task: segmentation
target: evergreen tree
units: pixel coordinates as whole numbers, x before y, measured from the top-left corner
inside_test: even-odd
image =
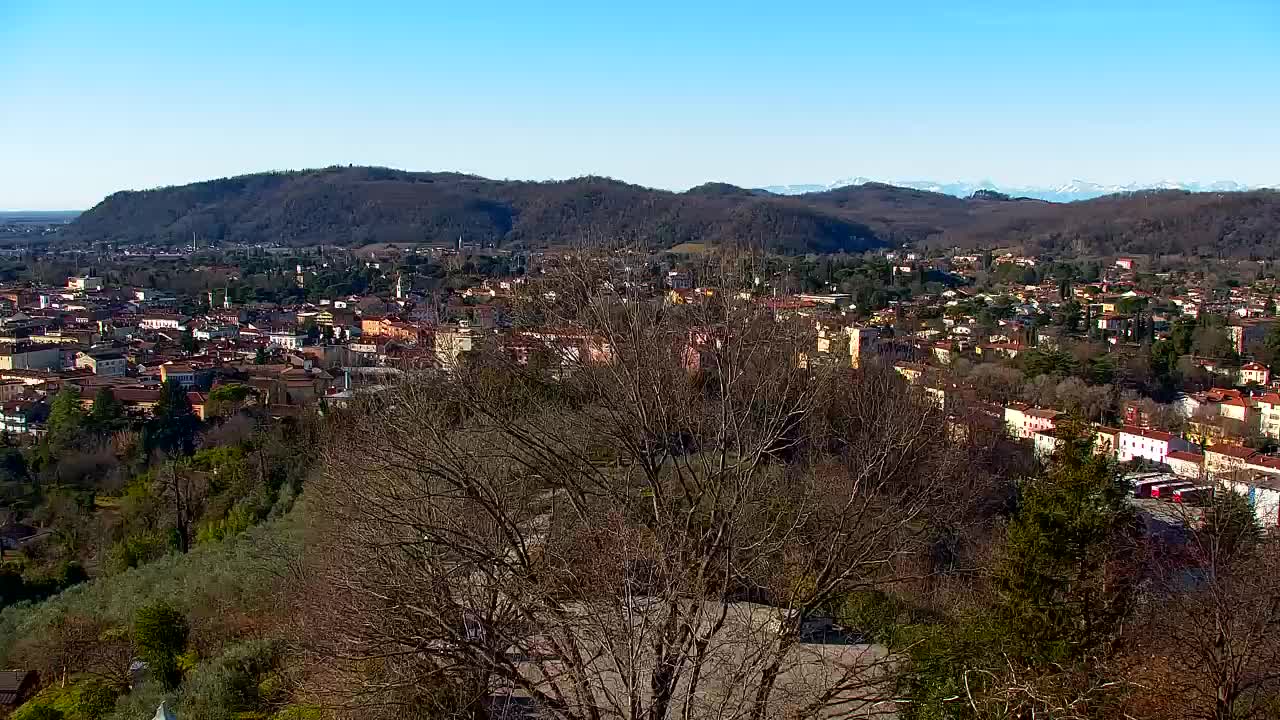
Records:
[[[175,690],[181,681],[181,671],[178,660],[187,643],[189,628],[185,617],[180,612],[162,601],[139,608],[135,617],[133,629],[133,640],[139,655],[147,664],[152,676],[160,681],[166,691]]]
[[[1029,664],[1074,662],[1090,657],[1114,638],[1130,606],[1134,588],[1115,571],[1134,555],[1137,522],[1127,499],[1127,489],[1108,456],[1094,452],[1094,434],[1084,423],[1071,419],[1057,427],[1058,446],[1045,475],[1025,481],[1020,490],[1019,507],[1007,530],[1003,560],[996,575],[1000,598],[998,612],[1015,656]]]
[[[263,365],[267,364],[267,354],[263,348],[257,348],[255,355],[254,364],[259,365]]]
[[[148,449],[173,453],[192,454],[194,447],[194,439],[199,427],[199,420],[193,410],[185,390],[177,382],[170,380],[163,387],[160,398],[155,406],[152,419],[148,422],[147,429]]]
[[[124,406],[117,398],[110,387],[103,387],[97,394],[88,417],[88,425],[94,432],[104,435],[108,435],[126,427],[126,415]]]
[[[60,453],[76,444],[84,428],[85,417],[78,392],[66,384],[55,397],[51,405],[50,412],[47,422],[47,441],[50,451],[55,454]]]

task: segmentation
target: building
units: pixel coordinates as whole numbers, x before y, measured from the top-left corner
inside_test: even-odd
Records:
[[[1173,473],[1181,477],[1192,478],[1200,478],[1203,474],[1205,455],[1185,450],[1176,450],[1168,453],[1166,457],[1166,462]]]
[[[1004,413],[1005,424],[1011,436],[1021,439],[1032,439],[1036,432],[1053,429],[1056,424],[1056,418],[1062,414],[1058,411],[1049,409],[1036,408],[1020,403],[1015,403],[1006,407]]]
[[[97,375],[108,377],[119,377],[127,374],[127,361],[124,355],[117,351],[90,351],[77,353],[75,364],[76,368],[86,368],[92,370]]]
[[[209,323],[193,329],[192,335],[195,339],[206,341],[218,338],[234,338],[239,336],[239,327],[235,325]]]
[[[1239,380],[1242,385],[1246,385],[1252,383],[1262,386],[1267,386],[1270,382],[1270,372],[1268,367],[1260,363],[1254,362],[1250,362],[1241,366],[1239,370]]]
[[[880,334],[878,330],[859,327],[849,327],[847,331],[849,338],[850,363],[853,368],[859,368],[861,364],[861,358],[874,353],[876,349],[875,343]]]
[[[293,330],[270,331],[267,336],[269,343],[274,346],[287,349],[296,350],[302,348],[306,340],[306,335]]]
[[[11,400],[0,404],[0,430],[14,435],[40,434],[43,430],[42,423],[47,416],[47,405],[28,400]]]
[[[182,363],[174,363],[170,362],[160,366],[161,381],[165,383],[172,381],[184,388],[190,388],[195,385],[196,375],[194,368],[190,365]]]
[[[1227,488],[1245,497],[1251,506],[1260,525],[1265,528],[1274,528],[1280,525],[1280,476],[1274,471],[1269,473],[1256,473],[1252,477],[1232,479],[1225,482]]]
[[[455,369],[463,354],[472,351],[476,342],[471,328],[467,326],[446,326],[438,329],[435,334],[435,353],[437,365],[445,369]]]
[[[1280,394],[1269,393],[1265,395],[1253,398],[1257,410],[1259,425],[1259,431],[1263,436],[1274,439],[1280,439]]]
[[[1166,463],[1169,452],[1192,449],[1190,443],[1178,436],[1165,432],[1131,426],[1121,428],[1117,450],[1117,459],[1121,462],[1127,462],[1136,459],[1143,459],[1162,464]]]
[[[1207,474],[1219,479],[1231,477],[1244,471],[1246,464],[1258,454],[1255,450],[1243,446],[1225,443],[1218,443],[1206,449],[1204,455],[1204,469]]]
[[[0,370],[63,370],[62,350],[56,346],[38,346],[24,342],[17,343],[0,343]]]
[[[89,276],[69,277],[66,284],[68,289],[78,291],[99,291],[103,289],[104,285],[102,278]]]
[[[168,314],[150,314],[140,317],[138,324],[140,328],[148,330],[183,330],[190,319],[184,316]]]

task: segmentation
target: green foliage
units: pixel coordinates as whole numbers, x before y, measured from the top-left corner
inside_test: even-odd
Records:
[[[258,519],[255,513],[244,503],[237,503],[225,517],[208,521],[199,527],[196,539],[197,543],[219,542],[251,527]]]
[[[246,717],[264,717],[285,699],[274,673],[282,657],[279,644],[268,640],[253,640],[228,647],[220,656],[198,666],[184,685],[181,702],[177,710],[177,716],[194,720],[233,720]]]
[[[67,384],[59,392],[51,403],[47,426],[46,442],[52,453],[56,455],[74,446],[78,441],[85,424],[85,416],[80,401],[79,394]]]
[[[1028,663],[1080,660],[1111,640],[1128,610],[1133,590],[1124,581],[1108,580],[1108,573],[1132,546],[1134,517],[1123,481],[1106,455],[1093,452],[1094,434],[1085,424],[1070,420],[1057,427],[1059,443],[1045,476],[1024,481],[1017,511],[1008,528],[1003,558],[995,576],[1000,597],[998,615],[1005,626],[1011,652]]]
[[[189,629],[184,615],[162,600],[139,608],[135,618],[133,628],[133,640],[140,656],[147,664],[152,675],[167,689],[175,689],[181,681],[181,671],[178,660],[186,645]]]
[[[117,697],[117,692],[104,684],[94,681],[86,680],[64,686],[51,685],[16,710],[9,718],[16,720],[43,720],[57,718],[64,720],[96,720],[107,717],[115,708]]]
[[[303,533],[303,509],[301,505],[288,516],[255,527],[224,542],[197,546],[187,555],[172,553],[152,562],[119,574],[100,577],[73,587],[39,604],[20,604],[0,610],[0,666],[9,664],[11,650],[20,640],[44,637],[57,618],[68,615],[100,618],[106,622],[124,625],[131,624],[140,608],[162,600],[184,610],[223,603],[237,606],[248,612],[271,610],[267,590],[276,579],[279,563],[286,562],[300,551]]]
[[[173,551],[175,547],[171,533],[155,530],[150,530],[130,535],[116,542],[107,553],[106,570],[110,573],[119,573],[158,559]]]
[[[1075,360],[1069,353],[1062,351],[1036,349],[1023,354],[1019,358],[1023,367],[1024,374],[1028,377],[1033,378],[1042,375],[1061,378],[1074,374],[1077,369],[1077,364]]]
[[[153,411],[153,416],[146,426],[147,431],[148,449],[188,455],[193,451],[194,440],[200,424],[199,418],[195,415],[185,390],[176,382],[171,380],[165,383],[158,401]]]
[[[108,435],[129,426],[124,405],[118,400],[110,387],[103,387],[97,394],[87,420],[87,425],[92,431],[102,435]]]

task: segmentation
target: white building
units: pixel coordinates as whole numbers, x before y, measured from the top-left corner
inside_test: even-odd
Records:
[[[1161,464],[1166,463],[1170,452],[1191,449],[1191,445],[1180,437],[1165,432],[1130,426],[1121,428],[1117,450],[1117,459],[1123,463],[1138,458]]]
[[[1181,477],[1192,478],[1199,478],[1203,476],[1204,460],[1204,455],[1179,449],[1168,453],[1165,460],[1173,473]]]
[[[67,281],[67,288],[72,290],[81,291],[100,291],[104,286],[102,278],[89,276],[81,276],[79,277],[70,277]]]
[[[195,339],[208,341],[217,338],[233,338],[239,336],[239,328],[234,325],[222,325],[210,324],[197,328],[192,331],[192,335]]]
[[[77,354],[75,364],[77,368],[89,368],[97,375],[109,377],[117,377],[124,376],[127,372],[127,361],[124,355],[118,352],[81,352]]]
[[[139,323],[139,327],[149,330],[180,330],[185,329],[185,325],[190,319],[183,316],[165,314],[163,315],[146,315],[140,318]]]
[[[1241,366],[1239,372],[1239,380],[1241,384],[1246,384],[1253,383],[1264,386],[1270,383],[1270,372],[1268,366],[1255,362],[1250,362]]]
[[[1034,408],[1020,403],[1015,403],[1006,407],[1004,411],[1004,421],[1010,435],[1022,439],[1032,439],[1036,432],[1050,430],[1056,426],[1056,418],[1062,413],[1049,409]]]
[[[270,344],[282,348],[295,350],[302,348],[305,343],[306,335],[291,331],[273,331],[268,334],[268,340]]]

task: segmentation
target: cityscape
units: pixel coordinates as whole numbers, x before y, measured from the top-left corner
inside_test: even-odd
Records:
[[[1280,4],[1247,0],[1213,3],[919,4],[537,3],[114,3],[14,0],[0,9],[0,513],[0,719],[52,720],[1272,720],[1280,717],[1280,150],[1274,126],[1280,99]]]

